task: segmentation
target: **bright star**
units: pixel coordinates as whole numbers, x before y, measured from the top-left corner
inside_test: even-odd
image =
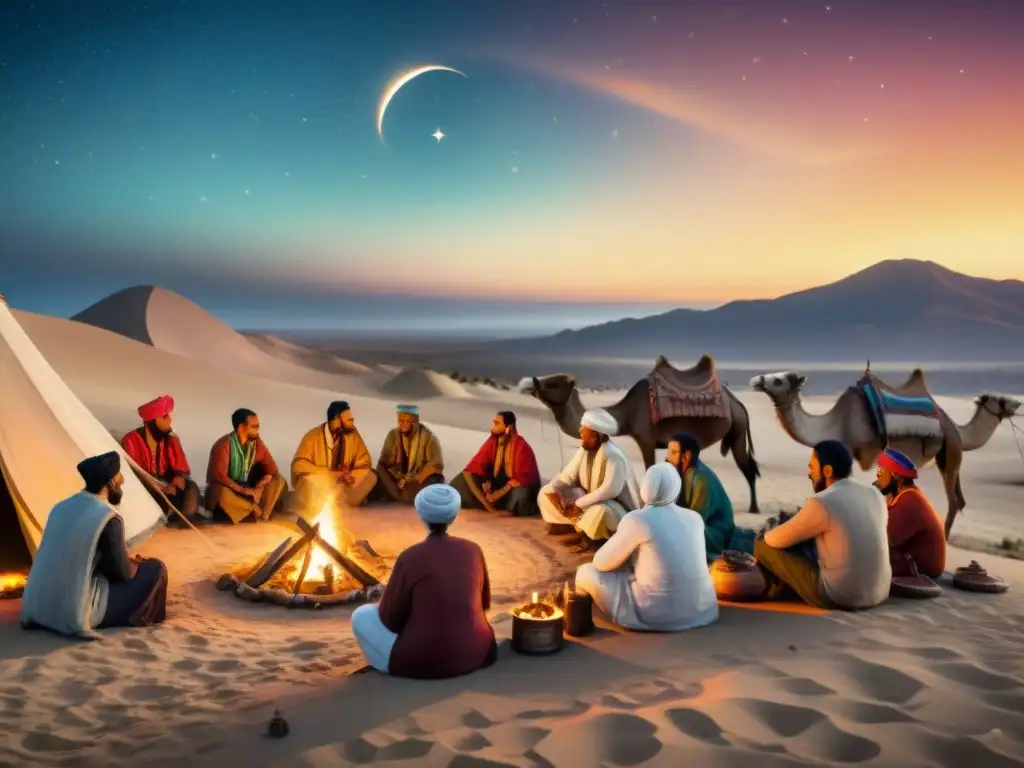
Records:
[[[432,135],[436,139],[438,143],[445,137],[445,135],[438,126],[436,130]]]

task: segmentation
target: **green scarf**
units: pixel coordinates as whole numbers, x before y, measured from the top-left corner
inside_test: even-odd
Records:
[[[230,455],[228,473],[229,477],[235,482],[241,484],[247,482],[255,460],[256,446],[255,441],[251,440],[243,447],[240,442],[237,434],[231,434],[229,441]]]

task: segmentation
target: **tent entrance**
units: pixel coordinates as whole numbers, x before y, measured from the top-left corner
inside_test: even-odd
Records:
[[[5,474],[0,467],[0,573],[12,571],[26,571],[31,567],[32,557],[19,520],[18,510],[10,491]]]

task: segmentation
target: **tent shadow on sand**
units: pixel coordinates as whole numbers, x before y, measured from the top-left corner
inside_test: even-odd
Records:
[[[755,649],[762,655],[792,654],[798,641],[803,648],[820,643],[845,631],[843,625],[826,617],[724,607],[719,622],[703,629],[676,633],[637,633],[613,629],[602,621],[595,633],[582,640],[569,640],[561,653],[548,656],[525,656],[513,651],[508,640],[512,622],[506,619],[494,622],[499,641],[498,661],[493,667],[462,677],[432,682],[393,678],[372,671],[351,675],[322,693],[286,693],[265,709],[249,711],[225,731],[238,733],[207,756],[212,766],[228,756],[239,764],[287,765],[301,754],[310,759],[323,757],[326,765],[345,757],[336,750],[360,749],[364,734],[456,697],[469,695],[519,700],[523,707],[517,718],[527,723],[533,714],[546,717],[556,713],[570,714],[588,707],[577,698],[598,691],[608,691],[639,679],[651,680],[666,668],[685,666],[710,671],[742,662],[743,654]],[[261,735],[274,707],[281,709],[298,738],[275,741]],[[707,647],[720,648],[724,653],[708,656]],[[709,641],[708,634],[721,635],[721,642]]]

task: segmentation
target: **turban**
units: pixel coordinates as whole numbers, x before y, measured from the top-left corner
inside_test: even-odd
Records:
[[[423,521],[428,525],[435,524],[448,525],[454,520],[461,507],[461,499],[459,493],[448,484],[434,484],[426,487],[419,491],[415,497],[414,502],[415,509]]]
[[[618,431],[618,426],[616,420],[605,409],[593,409],[585,412],[581,420],[581,425],[599,433],[610,436],[615,435]]]
[[[77,465],[77,469],[88,487],[95,488],[101,487],[112,480],[120,471],[121,459],[116,450],[99,455],[84,459]]]
[[[138,414],[144,422],[149,422],[170,414],[174,408],[174,399],[169,395],[163,395],[138,407]]]
[[[647,471],[643,480],[640,491],[641,498],[646,505],[661,506],[671,504],[676,501],[682,488],[682,481],[679,473],[673,465],[666,463],[659,463],[651,466]]]
[[[879,457],[878,462],[879,467],[884,468],[896,476],[911,479],[917,478],[918,474],[916,467],[913,461],[900,451],[887,447]]]
[[[397,407],[397,412],[400,414],[405,414],[413,416],[419,416],[418,406],[413,405],[405,404],[399,404]]]

